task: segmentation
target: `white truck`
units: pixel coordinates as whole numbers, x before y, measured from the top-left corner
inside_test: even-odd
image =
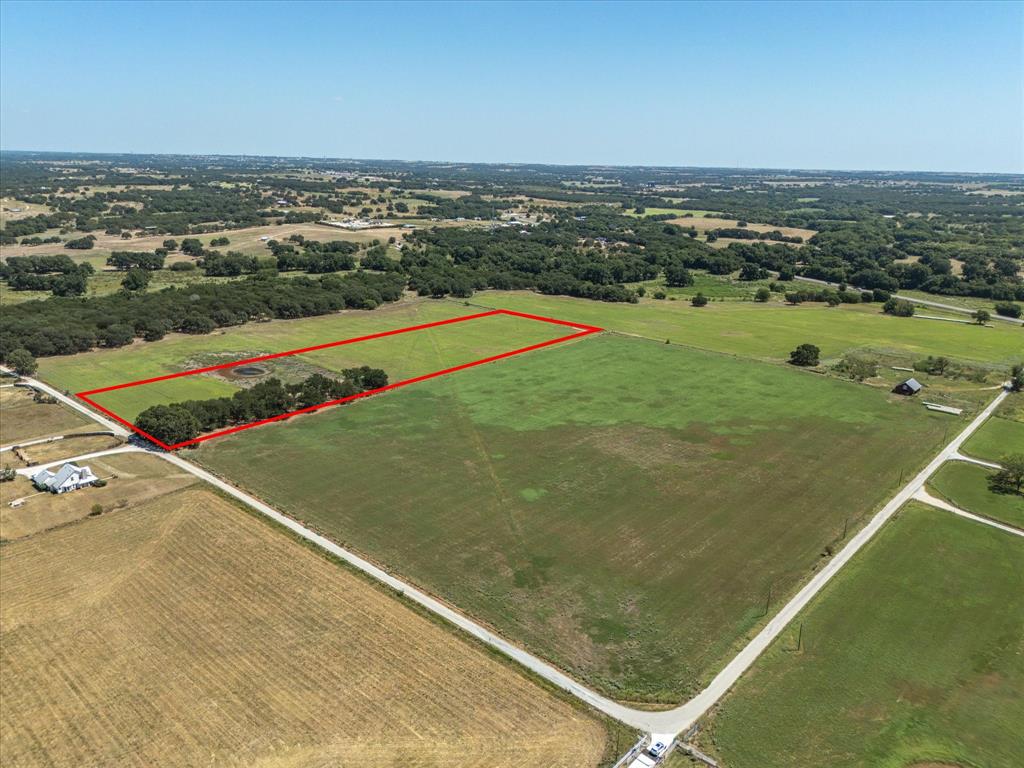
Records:
[[[662,741],[654,740],[652,744],[634,759],[627,768],[652,768],[661,762],[661,761],[667,753],[669,745]]]

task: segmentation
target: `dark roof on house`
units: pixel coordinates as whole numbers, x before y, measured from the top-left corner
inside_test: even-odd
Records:
[[[904,387],[914,392],[920,391],[924,386],[914,378],[909,378],[900,384],[899,387],[904,388]]]

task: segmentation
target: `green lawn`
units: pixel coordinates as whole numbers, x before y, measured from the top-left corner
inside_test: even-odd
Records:
[[[156,343],[138,342],[128,347],[42,360],[40,375],[52,384],[76,392],[216,364],[470,314],[481,310],[452,302],[420,301],[366,312],[350,312],[300,320],[238,326],[205,336],[172,335]],[[272,374],[286,380],[301,378],[318,369],[337,372],[347,367],[366,365],[384,368],[394,382],[573,333],[572,328],[504,315],[500,315],[283,358],[269,363]],[[217,374],[201,374],[98,394],[95,401],[129,419],[153,404],[231,395],[238,387]]]
[[[911,503],[838,576],[737,684],[700,738],[730,768],[908,768],[912,766],[961,766],[965,768],[1019,768],[1024,762],[1024,551],[1018,538],[947,513]],[[804,626],[802,651],[795,651],[799,625]]]
[[[1024,495],[994,493],[988,489],[988,479],[993,473],[985,468],[963,462],[947,462],[929,481],[930,490],[962,509],[1020,527],[1024,528]]]
[[[879,305],[844,305],[830,309],[821,303],[797,306],[764,305],[744,302],[713,302],[702,308],[693,308],[688,302],[644,300],[638,305],[605,303],[522,292],[479,292],[472,301],[479,304],[550,315],[622,332],[760,359],[788,359],[789,352],[802,343],[816,343],[825,358],[834,358],[849,350],[869,349],[902,355],[910,362],[929,354],[1008,367],[1022,358],[1021,329],[1005,324],[990,328],[883,315]]]
[[[1024,453],[1024,422],[1003,418],[998,415],[984,424],[964,445],[963,452],[972,456],[989,461],[998,462],[1002,456],[1017,453]]]
[[[849,523],[851,531],[890,494],[902,471],[908,474],[935,452],[949,422],[907,401],[874,389],[778,366],[614,335],[600,335],[424,383],[354,405],[215,440],[189,455],[332,537],[384,563],[613,697],[676,703],[710,676],[763,619],[770,585],[776,602],[803,582]]]

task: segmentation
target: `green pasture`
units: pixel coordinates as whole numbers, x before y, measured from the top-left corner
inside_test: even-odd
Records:
[[[475,295],[474,303],[554,316],[620,332],[758,359],[785,360],[797,345],[810,342],[820,347],[824,358],[836,358],[851,350],[871,350],[896,354],[910,362],[930,354],[1005,367],[1024,358],[1021,329],[1005,324],[990,328],[884,315],[879,304],[841,305],[832,309],[821,303],[792,306],[746,302],[713,302],[702,308],[694,308],[688,302],[645,299],[638,304],[610,303],[521,292],[486,291]]]
[[[988,481],[994,472],[978,465],[955,461],[946,463],[928,482],[931,490],[939,496],[962,509],[1020,527],[1024,528],[1024,496],[1016,494],[995,493],[988,489]]]
[[[355,311],[298,320],[247,324],[200,336],[172,335],[158,342],[137,342],[127,347],[41,360],[41,377],[73,393],[238,360],[472,314],[481,310],[454,303],[424,300],[388,307],[369,312]],[[270,374],[286,380],[322,369],[335,372],[362,364],[385,369],[392,383],[573,333],[571,328],[504,315],[500,315],[331,348],[268,362]],[[238,386],[215,372],[189,376],[94,395],[95,401],[129,420],[150,405],[231,395]]]
[[[742,281],[735,278],[738,272],[731,275],[714,275],[704,271],[694,271],[692,273],[694,281],[692,285],[683,287],[666,287],[664,277],[631,285],[629,287],[644,286],[648,300],[652,299],[655,291],[664,291],[668,300],[682,298],[688,300],[699,292],[713,300],[741,300],[752,301],[757,290],[762,287],[767,287],[772,280]],[[782,294],[772,294],[772,300],[777,302],[783,300]]]
[[[998,462],[1002,456],[1018,453],[1024,453],[1024,422],[1001,417],[998,410],[997,415],[988,421],[973,435],[966,442],[963,447],[963,452],[972,456],[989,461]]]
[[[699,739],[730,768],[786,768],[820,766],[835,768],[910,768],[915,767],[1018,768],[1024,759],[1021,726],[1024,719],[1024,547],[1018,537],[922,505],[910,504],[860,553],[792,624],[728,695]]]
[[[602,691],[619,699],[675,703],[697,690],[759,625],[781,600],[806,580],[823,557],[890,495],[900,476],[921,466],[937,450],[948,422],[914,404],[878,390],[779,366],[605,333],[524,355],[324,412],[214,440],[190,456],[335,539],[368,554]]]

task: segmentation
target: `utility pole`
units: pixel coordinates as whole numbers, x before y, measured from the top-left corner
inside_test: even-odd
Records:
[[[773,584],[769,583],[767,594],[765,610],[763,615],[767,616],[770,608],[770,604],[772,595],[772,585]]]
[[[848,528],[848,524],[849,518],[847,517],[844,522],[844,529],[842,537],[844,541],[847,536]]]
[[[801,621],[799,628],[798,636],[797,651],[800,651],[802,648],[803,622]]]

